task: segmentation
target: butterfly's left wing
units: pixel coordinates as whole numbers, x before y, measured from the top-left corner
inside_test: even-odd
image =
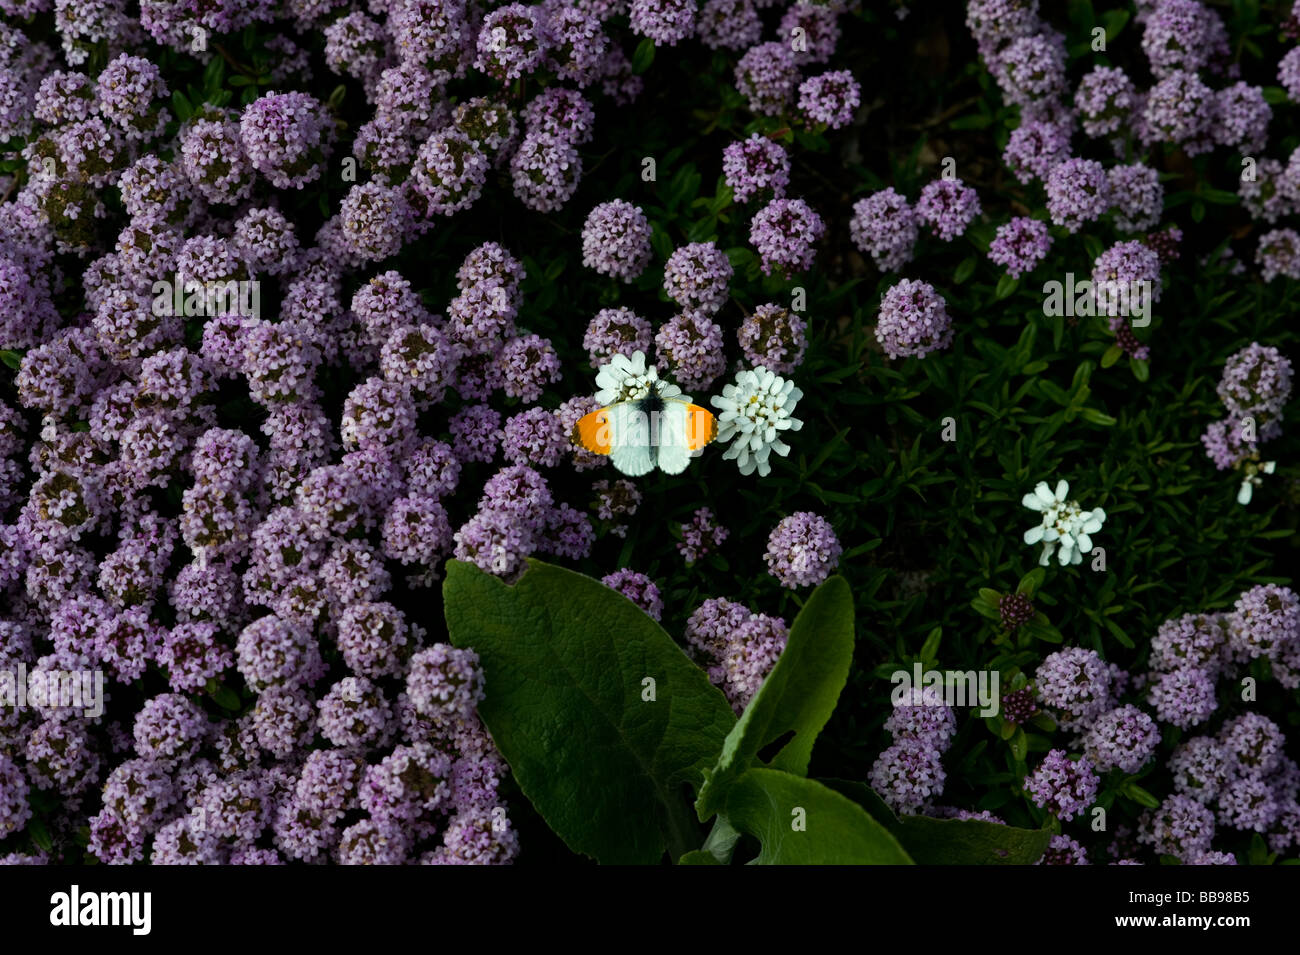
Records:
[[[686,469],[692,456],[716,437],[716,420],[712,414],[702,407],[684,402],[669,400],[661,414],[657,448],[657,462],[660,469],[669,474],[680,474]]]
[[[610,426],[611,444],[609,453],[611,461],[620,472],[633,477],[641,476],[654,469],[656,448],[652,446],[652,438],[649,417],[633,402],[624,402],[610,406],[606,409]]]

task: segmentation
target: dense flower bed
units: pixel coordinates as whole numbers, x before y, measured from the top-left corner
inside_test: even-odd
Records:
[[[739,714],[756,697],[812,588],[840,573],[853,589],[858,633],[851,677],[812,760],[818,775],[867,781],[893,812],[1052,829],[1043,863],[1265,863],[1300,852],[1300,774],[1292,726],[1300,680],[1300,597],[1288,586],[1300,493],[1285,412],[1292,393],[1300,258],[1300,7],[1191,0],[775,3],[770,0],[366,0],[91,0],[0,0],[0,861],[192,864],[552,862],[573,858],[533,809],[477,711],[492,688],[474,648],[451,643],[440,598],[449,559],[514,583],[535,557],[595,576],[663,625]],[[715,416],[716,438],[677,473],[665,451],[644,476],[576,440],[584,415],[645,395],[691,402]],[[897,698],[890,681],[914,666],[995,676],[988,713],[928,688]]]

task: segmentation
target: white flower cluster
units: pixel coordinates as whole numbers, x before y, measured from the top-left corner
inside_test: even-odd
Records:
[[[1076,501],[1068,500],[1069,483],[1060,479],[1054,493],[1045,482],[1039,482],[1032,493],[1026,494],[1022,500],[1024,506],[1042,514],[1041,523],[1027,530],[1024,535],[1025,544],[1044,543],[1044,550],[1039,563],[1043,566],[1047,566],[1053,553],[1059,548],[1058,560],[1061,565],[1080,564],[1084,554],[1092,550],[1091,534],[1101,530],[1106,514],[1101,508],[1084,511]]]
[[[742,475],[749,475],[756,470],[761,478],[772,471],[768,459],[773,451],[782,456],[788,455],[791,448],[780,439],[781,432],[801,430],[804,422],[792,416],[802,393],[792,382],[760,366],[752,370],[742,370],[736,374],[736,383],[724,386],[722,397],[713,396],[710,403],[719,410],[717,441],[730,444],[723,458],[737,460]]]

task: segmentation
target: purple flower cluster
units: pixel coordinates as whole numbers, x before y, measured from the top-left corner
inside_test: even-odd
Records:
[[[824,518],[812,512],[802,511],[785,517],[778,523],[769,536],[764,557],[770,574],[778,580],[782,586],[790,589],[819,584],[837,568],[842,548],[829,522]]]
[[[710,598],[693,612],[686,623],[685,636],[688,652],[705,668],[712,683],[719,686],[737,713],[743,711],[758,689],[785,647],[788,631],[782,620],[751,611],[742,604],[722,598]]]
[[[933,808],[934,802],[943,792],[947,777],[941,761],[956,732],[955,716],[936,690],[912,687],[902,700],[895,700],[893,710],[884,727],[893,735],[893,743],[879,754],[872,766],[868,778],[872,787],[895,812],[913,814]]]
[[[875,334],[880,345],[891,358],[910,356],[922,358],[934,351],[945,349],[951,344],[953,337],[952,323],[944,300],[932,286],[922,281],[904,279],[891,287],[882,298]]]

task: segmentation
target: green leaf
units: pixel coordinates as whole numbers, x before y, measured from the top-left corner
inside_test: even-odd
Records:
[[[32,818],[26,827],[26,829],[37,848],[43,851],[49,851],[53,844],[47,828],[41,819]]]
[[[801,775],[806,773],[814,742],[830,716],[847,679],[853,652],[853,600],[844,578],[834,575],[813,592],[793,622],[785,649],[725,741],[720,755],[699,793],[696,807],[701,821],[723,808],[727,786],[750,767],[762,748],[792,731],[794,736],[770,759],[769,766]]]
[[[1151,809],[1159,808],[1160,802],[1154,795],[1135,783],[1129,783],[1122,788],[1123,793],[1135,802],[1144,807]]]
[[[735,780],[726,791],[726,814],[731,826],[758,839],[763,849],[752,864],[865,864],[906,865],[912,862],[896,838],[856,802],[817,781],[770,769],[752,768]]]
[[[172,94],[172,106],[176,113],[179,120],[183,122],[189,119],[193,114],[193,109],[190,103],[183,93],[179,90],[174,90]]]
[[[1085,420],[1091,423],[1107,427],[1112,426],[1117,423],[1117,419],[1095,408],[1089,407],[1084,407],[1079,410],[1079,415]]]
[[[242,707],[242,702],[238,694],[233,690],[210,679],[207,684],[207,691],[210,698],[219,706],[229,711],[239,711]]]
[[[1103,354],[1100,360],[1100,366],[1103,368],[1108,368],[1114,365],[1124,353],[1122,347],[1117,344],[1112,344]]]
[[[976,267],[976,258],[973,256],[969,256],[961,262],[954,271],[953,278],[954,283],[959,285],[968,280],[973,273]]]
[[[1028,739],[1022,727],[1016,727],[1015,731],[1008,741],[1010,750],[1017,761],[1023,762],[1026,758],[1028,751]]]
[[[1020,280],[1004,273],[999,280],[995,292],[995,300],[1002,300],[1013,294],[1017,290]]]
[[[709,853],[702,850],[693,850],[686,853],[678,860],[678,864],[683,865],[702,865],[711,866],[724,865],[719,860]]]
[[[1036,830],[1019,828],[980,820],[944,820],[912,815],[896,816],[874,791],[864,783],[828,778],[824,783],[859,804],[878,822],[891,832],[916,863],[932,865],[1028,865],[1036,862],[1048,846],[1052,832],[1046,829]]]
[[[922,646],[920,653],[920,659],[927,664],[933,663],[937,659],[937,655],[942,635],[942,627],[936,627],[931,630]]]
[[[1048,847],[1052,834],[1048,829],[1026,829],[980,820],[937,819],[921,816],[904,816],[900,819],[901,829],[895,835],[918,865],[1033,865]]]
[[[1146,382],[1149,378],[1149,363],[1145,360],[1141,360],[1130,358],[1130,367],[1136,379],[1141,382]]]
[[[22,356],[18,352],[11,350],[0,350],[0,361],[10,369],[17,370],[21,367]]]
[[[1018,583],[1016,592],[1032,598],[1033,595],[1041,585],[1046,576],[1046,569],[1042,567],[1036,567],[1025,575]]]
[[[662,628],[626,598],[590,577],[530,559],[526,573],[512,587],[468,563],[449,561],[443,591],[446,620],[451,643],[478,651],[487,691],[478,711],[528,799],[570,848],[608,864],[657,863],[668,846],[676,859],[701,842],[684,796],[684,786],[699,786],[704,769],[713,763],[735,719],[725,698]],[[654,679],[654,701],[643,700],[646,677]]]
[[[655,55],[655,45],[649,37],[642,39],[635,50],[632,60],[632,73],[637,74],[644,73],[653,62]]]

